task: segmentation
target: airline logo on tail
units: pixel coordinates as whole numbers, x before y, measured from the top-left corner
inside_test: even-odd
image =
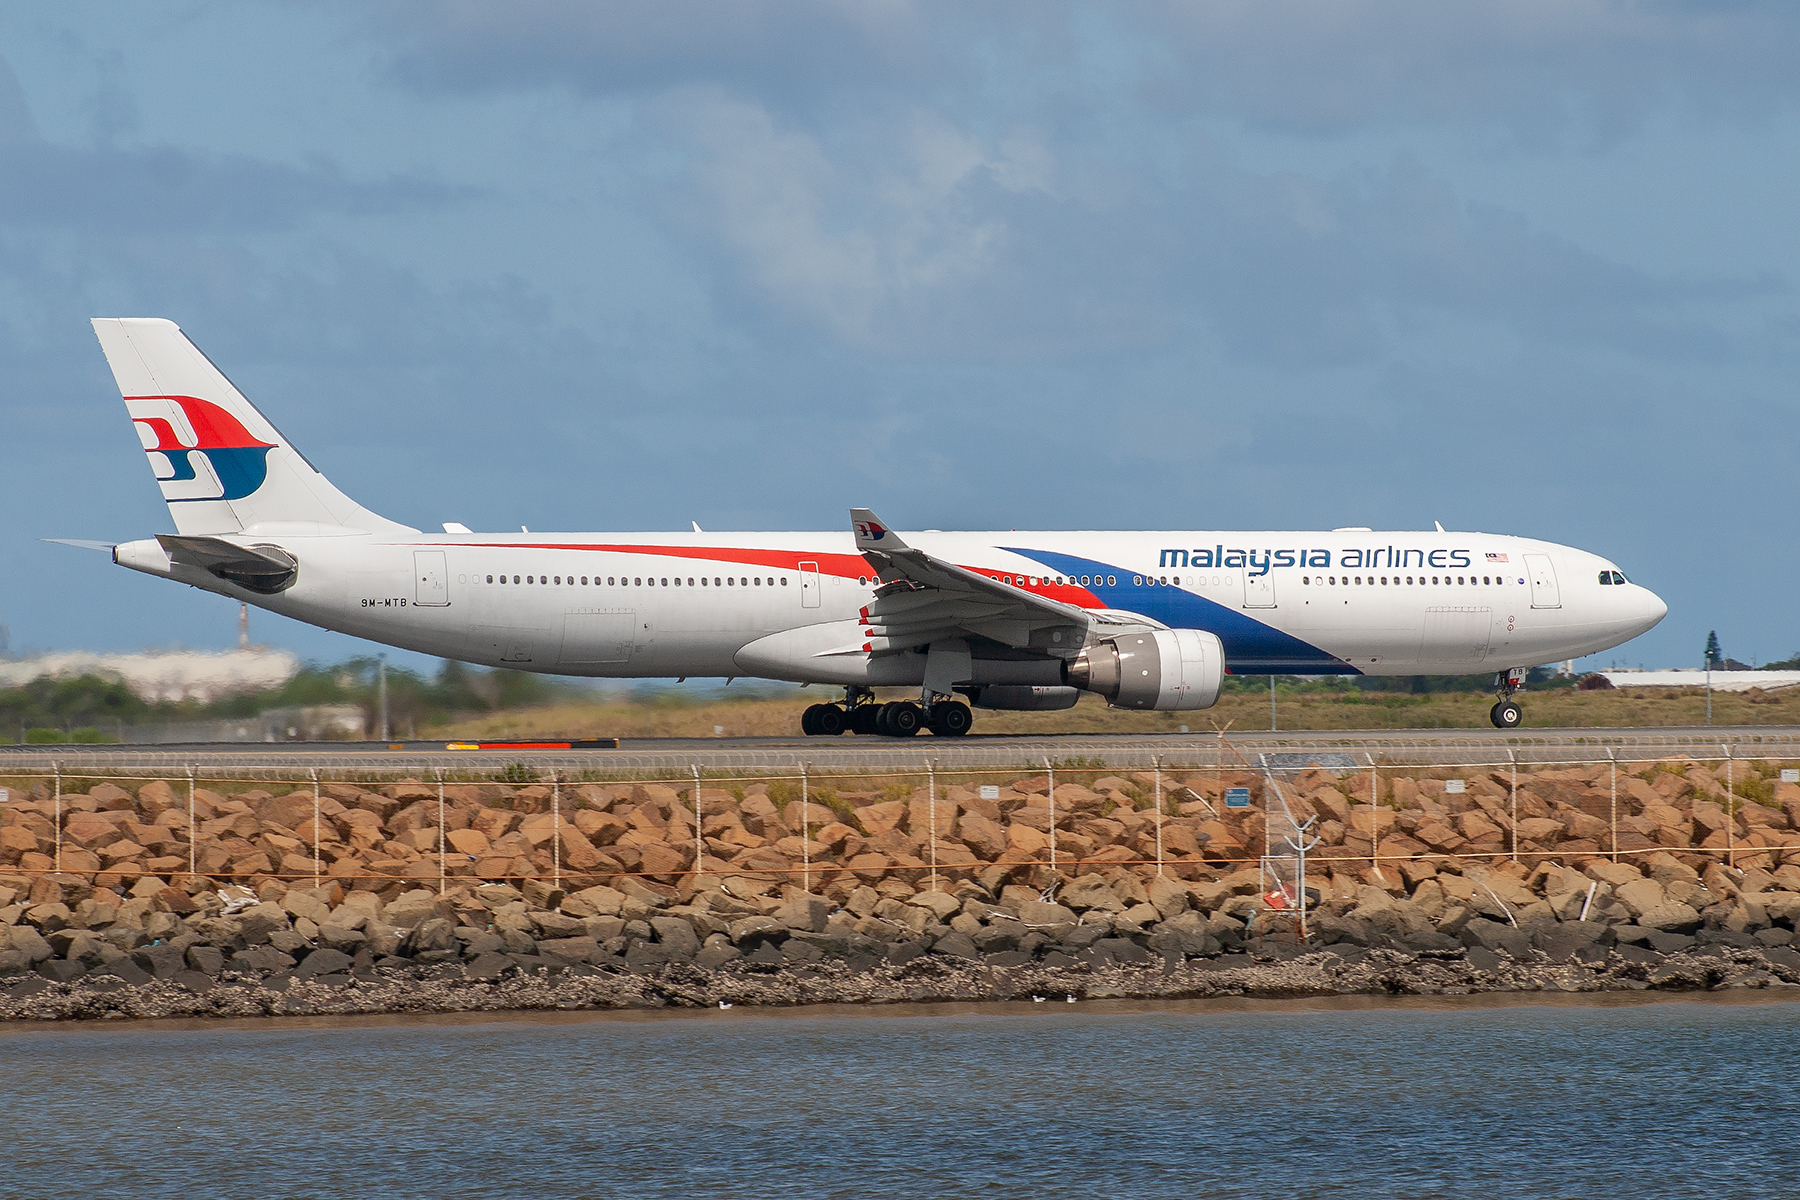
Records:
[[[860,536],[869,540],[879,540],[884,537],[887,531],[877,523],[872,522],[855,522],[855,529]]]
[[[189,396],[126,397],[127,408],[168,503],[213,500],[236,500],[251,496],[267,478],[267,453],[275,445],[257,440],[232,414],[212,402]]]

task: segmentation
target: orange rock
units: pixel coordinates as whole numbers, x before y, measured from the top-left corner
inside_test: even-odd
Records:
[[[661,877],[663,882],[672,882],[673,877],[684,872],[691,860],[691,854],[684,854],[677,848],[659,843],[655,843],[643,847],[640,869],[654,878]],[[787,862],[783,859],[784,869]]]
[[[1008,837],[1005,829],[996,822],[974,813],[966,813],[961,817],[957,834],[966,845],[980,858],[991,861],[997,859],[1005,850],[1008,844]]]
[[[64,845],[61,856],[61,865],[64,872],[88,874],[98,872],[101,868],[101,861],[97,854],[85,849]]]
[[[871,838],[904,828],[910,807],[903,800],[885,803],[865,806],[857,812],[857,819]]]
[[[865,884],[873,884],[884,878],[890,862],[888,856],[878,853],[864,853],[853,857],[842,865]]]
[[[447,836],[448,845],[459,853],[480,858],[488,856],[492,844],[484,833],[474,828],[451,831]]]
[[[95,849],[123,839],[124,835],[114,823],[94,813],[78,812],[68,816],[64,826],[65,840],[86,848]]]
[[[103,847],[100,853],[101,860],[110,867],[120,860],[134,860],[145,856],[147,852],[144,847],[133,842],[121,840]]]
[[[1007,827],[1007,843],[1009,849],[1034,858],[1042,854],[1047,856],[1049,843],[1048,834],[1028,825],[1015,822]]]

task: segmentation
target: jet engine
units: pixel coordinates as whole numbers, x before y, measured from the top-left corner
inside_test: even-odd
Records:
[[[1169,711],[1210,708],[1216,701],[1223,681],[1225,657],[1221,640],[1210,632],[1188,629],[1167,629],[1121,635],[1089,646],[1067,667],[1067,684],[1104,695],[1112,707]]]

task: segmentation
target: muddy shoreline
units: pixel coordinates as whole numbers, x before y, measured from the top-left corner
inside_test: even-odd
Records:
[[[650,970],[585,966],[517,970],[500,979],[471,979],[455,965],[375,968],[336,980],[298,980],[227,971],[211,982],[158,980],[133,985],[106,978],[61,983],[39,978],[0,991],[0,1028],[40,1027],[45,1022],[146,1021],[317,1016],[421,1016],[455,1014],[623,1012],[847,1006],[878,1011],[889,1006],[922,1006],[1123,1001],[1415,999],[1729,996],[1800,1000],[1800,966],[1771,961],[1760,951],[1713,945],[1667,955],[1609,956],[1604,962],[1549,962],[1541,953],[1526,961],[1457,951],[1413,953],[1391,949],[1282,947],[1266,951],[1156,964],[996,967],[939,956],[857,970],[841,960],[796,966],[735,963],[714,969],[667,963]]]

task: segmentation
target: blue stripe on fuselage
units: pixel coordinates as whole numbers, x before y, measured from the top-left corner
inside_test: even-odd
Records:
[[[1224,645],[1228,670],[1236,674],[1284,673],[1293,674],[1362,674],[1355,667],[1321,649],[1243,613],[1174,586],[1131,586],[1132,572],[1092,560],[1033,549],[999,547],[1039,562],[1064,575],[1112,576],[1121,580],[1117,586],[1097,584],[1086,587],[1109,608],[1139,613],[1175,628],[1192,628],[1215,633]]]

